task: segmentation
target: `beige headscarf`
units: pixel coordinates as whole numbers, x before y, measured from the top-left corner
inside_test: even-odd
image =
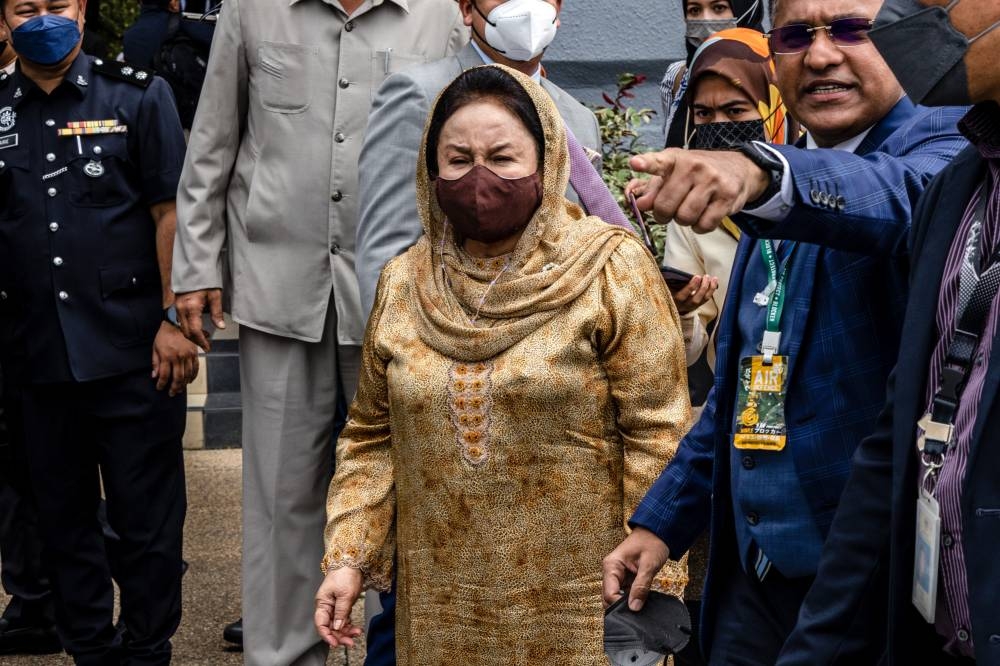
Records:
[[[450,225],[446,224],[426,167],[427,126],[418,160],[417,183],[418,210],[425,233],[414,249],[417,254],[415,284],[419,302],[421,339],[439,353],[459,361],[478,362],[497,356],[549,322],[563,306],[577,299],[600,273],[614,250],[630,235],[625,229],[609,225],[596,217],[589,216],[563,196],[569,181],[569,160],[564,123],[549,95],[529,77],[503,65],[487,65],[507,72],[527,91],[539,116],[544,133],[543,200],[511,255],[487,260],[472,258],[457,245]]]

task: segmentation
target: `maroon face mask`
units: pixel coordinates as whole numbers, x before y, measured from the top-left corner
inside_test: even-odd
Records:
[[[543,188],[539,173],[516,179],[504,179],[483,166],[477,165],[459,179],[450,180],[439,177],[435,181],[436,193],[440,207],[460,237],[481,242],[489,243],[508,238],[526,227],[541,203]]]

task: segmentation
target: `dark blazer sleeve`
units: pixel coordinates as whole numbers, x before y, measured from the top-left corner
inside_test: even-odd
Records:
[[[876,663],[869,655],[880,655],[885,646],[888,605],[887,575],[892,507],[893,457],[892,448],[894,373],[889,378],[888,397],[874,433],[860,443],[853,460],[852,469],[820,561],[817,577],[801,608],[797,626],[787,641],[777,663],[781,666],[810,666]],[[859,626],[864,643],[848,642],[846,636],[859,636]]]
[[[716,393],[714,388],[709,395],[699,420],[681,442],[674,457],[643,498],[629,522],[630,527],[642,527],[653,532],[668,545],[671,559],[678,560],[688,551],[694,542],[707,528],[710,520],[714,463],[714,445]]]
[[[921,112],[894,132],[873,151],[863,155],[837,150],[810,150],[789,146],[773,146],[788,162],[793,184],[793,209],[783,221],[775,222],[744,215],[733,218],[757,236],[814,243],[834,249],[870,255],[901,255],[906,253],[906,244],[913,206],[935,175],[951,162],[968,143],[958,131],[957,125],[965,109],[943,108],[930,112]],[[843,208],[830,204],[839,200]]]

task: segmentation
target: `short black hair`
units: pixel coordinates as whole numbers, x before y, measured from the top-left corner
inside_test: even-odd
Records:
[[[533,101],[521,84],[510,74],[495,66],[474,67],[459,75],[443,92],[432,115],[428,132],[425,160],[428,171],[432,176],[437,175],[437,149],[444,124],[455,112],[473,102],[484,100],[494,100],[520,119],[534,139],[537,147],[539,167],[543,164],[545,144],[544,131]]]

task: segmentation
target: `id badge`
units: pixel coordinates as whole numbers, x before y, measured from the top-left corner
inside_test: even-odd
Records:
[[[734,436],[734,445],[737,449],[781,451],[786,447],[787,436],[784,409],[786,395],[785,376],[787,368],[785,356],[774,356],[772,365],[765,364],[762,356],[754,356],[741,359],[737,406],[737,421]]]
[[[912,598],[914,605],[927,622],[933,624],[935,620],[938,584],[941,524],[940,509],[937,500],[923,492],[917,502],[917,515],[914,572]]]

